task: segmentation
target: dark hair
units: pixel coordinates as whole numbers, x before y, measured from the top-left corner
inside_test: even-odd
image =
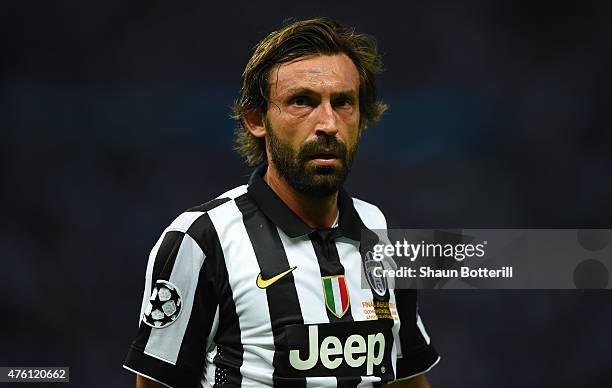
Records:
[[[360,127],[364,128],[378,120],[388,107],[385,103],[377,100],[377,90],[375,75],[382,71],[382,60],[377,50],[375,38],[369,35],[360,33],[329,18],[324,17],[293,22],[270,34],[257,45],[243,72],[243,82],[240,98],[234,103],[232,118],[239,122],[234,134],[235,150],[244,157],[249,165],[256,165],[263,161],[266,155],[264,138],[258,138],[251,134],[244,122],[243,115],[250,111],[257,109],[262,113],[266,112],[268,107],[269,89],[268,77],[272,69],[279,64],[286,63],[298,58],[314,55],[331,55],[344,53],[352,60],[358,71],[360,80],[359,95]]]

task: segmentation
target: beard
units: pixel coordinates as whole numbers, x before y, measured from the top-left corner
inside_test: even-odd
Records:
[[[268,131],[268,151],[271,155],[271,159],[279,175],[295,190],[303,194],[316,197],[327,197],[336,193],[343,185],[347,177],[357,149],[357,145],[349,149],[342,141],[338,140],[336,136],[320,135],[315,140],[304,143],[298,150],[294,150],[290,144],[277,137],[269,121],[265,120]],[[316,154],[332,154],[340,161],[340,165],[331,165],[319,166],[309,163]]]

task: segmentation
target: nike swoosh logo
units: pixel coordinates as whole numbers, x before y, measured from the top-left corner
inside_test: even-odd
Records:
[[[283,277],[295,270],[298,267],[294,266],[289,269],[274,276],[268,279],[263,279],[260,272],[257,278],[256,283],[257,287],[264,289],[275,283]]]

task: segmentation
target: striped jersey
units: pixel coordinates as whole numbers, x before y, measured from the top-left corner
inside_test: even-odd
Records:
[[[370,229],[386,229],[386,219],[376,206],[351,197],[342,189],[338,196],[339,217],[335,228],[312,229],[290,210],[263,180],[266,164],[255,170],[247,185],[238,187],[205,204],[185,211],[168,226],[151,251],[148,262],[138,332],[129,349],[124,368],[170,387],[377,387],[386,382],[415,376],[431,369],[440,360],[417,312],[416,290],[392,290],[384,284],[363,283],[365,244],[361,233]]]

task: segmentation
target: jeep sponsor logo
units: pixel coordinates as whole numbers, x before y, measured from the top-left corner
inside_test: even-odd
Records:
[[[296,376],[332,376],[340,374],[358,376],[373,375],[382,376],[384,381],[393,378],[390,358],[390,354],[393,343],[391,328],[388,320],[375,320],[371,321],[334,323],[314,325],[292,325],[287,327],[288,353],[288,363]]]
[[[356,368],[361,366],[366,362],[366,374],[370,376],[373,372],[373,365],[379,366],[382,361],[385,347],[385,339],[382,333],[367,335],[367,345],[366,340],[363,336],[356,334],[349,336],[344,344],[336,336],[328,336],[321,342],[320,349],[320,358],[323,365],[329,369],[337,369],[344,360],[351,367]],[[319,343],[318,328],[316,324],[309,327],[309,357],[302,361],[299,350],[290,350],[290,364],[295,368],[299,370],[305,370],[312,369],[317,363],[319,356]]]

